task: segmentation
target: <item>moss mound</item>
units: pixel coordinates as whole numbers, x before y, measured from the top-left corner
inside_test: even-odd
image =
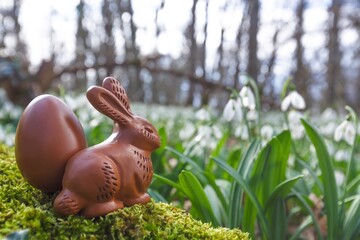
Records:
[[[137,205],[132,207],[119,210],[106,216],[92,219],[85,219],[79,216],[72,216],[65,218],[59,218],[55,216],[51,206],[55,195],[47,195],[32,187],[28,183],[24,181],[17,167],[14,157],[13,149],[0,145],[0,239],[11,233],[16,232],[28,236],[32,239],[80,239],[248,239],[248,234],[244,233],[237,229],[214,228],[209,224],[205,224],[192,218],[189,214],[168,204],[152,202],[146,205]]]

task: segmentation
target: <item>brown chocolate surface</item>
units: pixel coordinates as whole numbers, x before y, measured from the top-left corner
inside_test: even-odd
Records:
[[[150,198],[146,192],[152,180],[153,171],[150,153],[160,146],[160,139],[154,126],[146,120],[133,114],[125,90],[118,81],[108,76],[103,82],[102,87],[96,86],[90,88],[86,94],[89,101],[98,111],[111,118],[114,122],[114,130],[107,140],[97,145],[87,148],[84,134],[78,120],[65,104],[55,97],[48,95],[41,96],[33,100],[25,110],[19,123],[16,138],[16,157],[19,168],[24,177],[29,183],[43,191],[50,192],[62,189],[54,201],[54,210],[61,215],[71,215],[79,213],[89,218],[106,214],[120,208],[148,202]]]

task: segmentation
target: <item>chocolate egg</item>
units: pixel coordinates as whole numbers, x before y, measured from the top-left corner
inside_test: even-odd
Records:
[[[62,180],[67,160],[73,155],[86,147],[86,139],[81,125],[75,115],[65,103],[56,97],[49,95],[41,95],[34,99],[25,109],[21,117],[16,131],[15,152],[16,160],[21,173],[30,184],[44,192],[54,192],[62,189]]]

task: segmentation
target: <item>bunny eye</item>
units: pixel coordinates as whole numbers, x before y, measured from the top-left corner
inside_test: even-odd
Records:
[[[145,130],[149,132],[149,133],[153,133],[154,132],[153,129],[152,129],[149,127],[145,127]]]

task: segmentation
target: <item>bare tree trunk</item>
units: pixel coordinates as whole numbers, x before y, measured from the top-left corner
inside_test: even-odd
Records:
[[[116,62],[115,61],[115,55],[116,51],[115,46],[115,39],[113,33],[114,26],[113,25],[115,18],[114,14],[111,10],[110,7],[111,1],[107,0],[103,0],[102,12],[103,24],[105,35],[100,48],[106,63]],[[109,76],[114,73],[113,72],[113,68],[111,65],[107,64],[106,71],[106,75]]]
[[[161,90],[161,84],[159,80],[161,74],[156,73],[152,73],[151,92],[151,101],[157,103],[159,103],[159,99],[157,95]],[[162,11],[165,5],[165,0],[162,0],[160,4],[156,9],[156,13],[154,21],[155,21],[156,27],[156,41],[157,43],[161,32],[161,28],[160,24],[158,20],[159,12]],[[153,62],[155,66],[158,66],[159,64],[158,58],[161,56],[157,54],[154,59]]]
[[[248,57],[247,74],[256,81],[258,80],[259,64],[257,53],[258,48],[258,44],[257,37],[259,29],[259,14],[260,4],[259,0],[249,0],[249,15],[250,17],[248,33],[249,37],[248,44]]]
[[[278,44],[278,36],[282,28],[282,24],[280,24],[275,31],[275,32],[272,38],[272,45],[273,49],[267,64],[267,70],[264,77],[264,82],[265,84],[263,97],[264,103],[269,105],[270,108],[275,107],[276,104],[275,101],[276,98],[274,89],[275,85],[273,81],[274,79],[274,67],[276,63],[277,58]]]
[[[189,70],[190,68],[189,74],[191,75],[195,75],[197,54],[197,49],[196,34],[195,30],[196,18],[196,8],[198,0],[193,0],[192,8],[191,9],[192,19],[190,24],[188,27],[188,36],[190,39],[190,43],[189,64]],[[194,100],[195,87],[195,83],[189,81],[190,86],[189,88],[188,97],[186,103],[186,105],[192,105]]]
[[[87,48],[88,50],[90,46],[88,46],[89,36],[88,30],[86,28],[83,23],[85,16],[85,4],[86,6],[85,0],[80,0],[79,4],[77,6],[77,26],[76,37],[75,60],[75,64],[82,65],[85,63],[86,58],[86,54]],[[84,73],[85,72],[82,73],[84,74],[75,76],[75,81],[74,88],[77,89],[85,89],[87,85],[86,77]]]
[[[208,10],[209,0],[206,0],[205,13],[206,17],[205,20],[204,29],[203,27],[204,35],[204,40],[202,45],[201,54],[201,63],[202,73],[202,77],[205,81],[206,77],[206,56],[207,58],[206,52],[208,32]],[[201,103],[202,105],[206,105],[208,104],[211,90],[212,89],[204,88],[202,90],[202,99]]]
[[[295,56],[296,68],[293,75],[296,87],[299,92],[305,99],[308,104],[311,104],[310,97],[308,92],[309,78],[309,73],[307,68],[304,62],[304,48],[302,43],[302,39],[304,34],[303,24],[304,20],[304,11],[307,4],[307,0],[300,0],[298,5],[296,9],[297,23],[294,36],[296,43]]]
[[[235,70],[233,87],[236,89],[240,88],[239,87],[239,82],[241,70],[241,57],[242,41],[242,37],[244,33],[245,27],[246,14],[245,13],[246,10],[244,9],[244,13],[243,15],[237,31],[236,42],[237,50],[236,48],[235,55],[235,62],[236,66]],[[245,8],[249,7],[248,6],[248,4],[244,7]]]
[[[19,21],[19,13],[21,5],[22,0],[15,0],[14,2],[12,14],[13,14],[14,25],[16,38],[16,50],[17,52],[22,54],[25,60],[27,53],[27,51],[25,43],[24,43],[20,37],[21,27]]]
[[[135,93],[133,97],[134,102],[135,101],[139,101],[143,100],[144,96],[143,82],[142,81],[140,76],[140,72],[141,70],[138,65],[135,65],[134,67],[130,69],[132,74],[129,76],[133,78],[134,79],[130,79],[130,83],[134,83],[135,84],[130,84],[130,88],[133,93]],[[130,48],[132,59],[136,61],[140,61],[139,56],[139,50],[136,44],[136,34],[137,28],[134,22],[134,12],[132,6],[132,0],[128,0],[128,11],[130,15],[130,25],[131,33]]]
[[[360,72],[360,41],[358,41],[357,44],[357,53],[355,57],[357,59],[358,63],[358,70],[357,77],[355,77],[356,86],[357,92],[355,102],[355,106],[354,106],[359,113],[360,111]],[[355,29],[357,29],[358,39],[360,39],[360,17],[357,13],[356,15],[352,21]]]
[[[336,104],[343,105],[343,100],[345,96],[345,83],[342,77],[341,60],[342,54],[340,49],[339,38],[339,26],[340,12],[342,4],[342,0],[333,0],[331,6],[329,10],[330,19],[329,23],[328,40],[328,53],[327,80],[328,82],[327,103],[334,106],[336,102]]]

